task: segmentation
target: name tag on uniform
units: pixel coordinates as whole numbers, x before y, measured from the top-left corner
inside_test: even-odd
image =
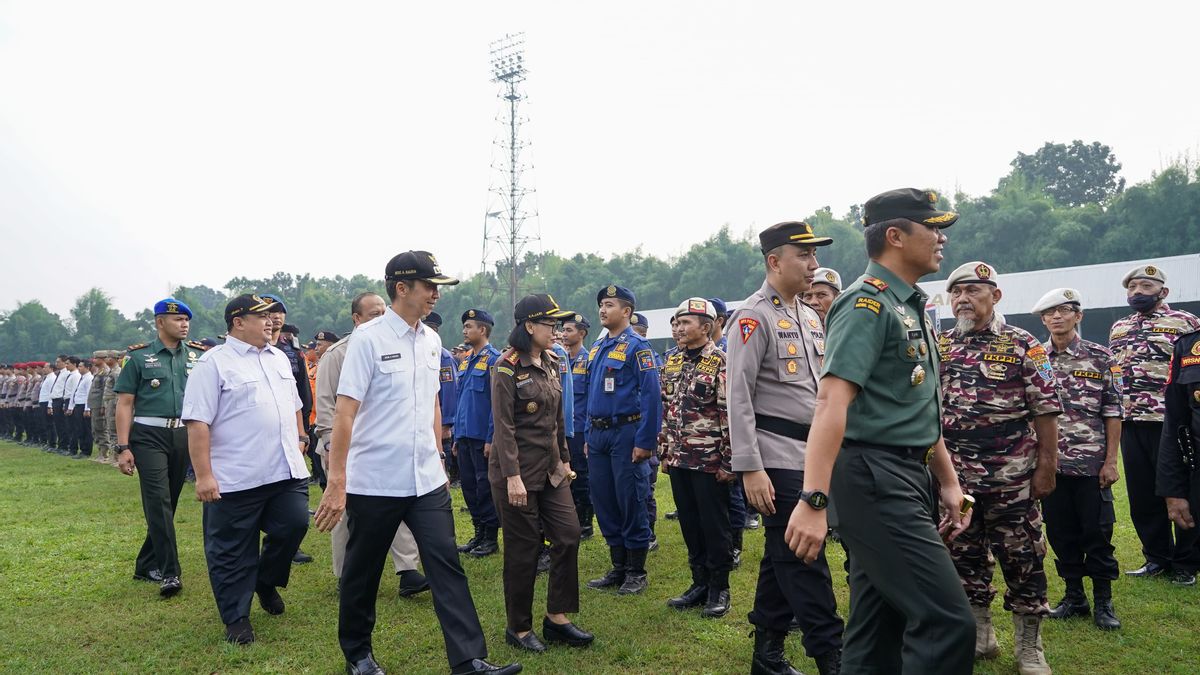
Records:
[[[401,353],[394,353],[392,354],[386,354],[381,356],[381,360],[386,362],[388,361],[401,359],[402,355]]]
[[[610,376],[604,378],[603,383],[603,389],[605,393],[611,393],[615,392],[615,378]]]

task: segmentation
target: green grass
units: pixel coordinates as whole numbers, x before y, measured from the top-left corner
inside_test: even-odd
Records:
[[[251,614],[259,642],[244,649],[226,645],[209,587],[202,547],[200,506],[187,484],[176,519],[185,588],[177,599],[159,600],[155,586],[131,580],[132,560],[144,534],[136,479],[125,477],[112,468],[85,461],[72,461],[25,447],[0,442],[0,629],[0,669],[6,672],[121,673],[344,672],[336,637],[337,600],[327,535],[311,530],[302,547],[316,558],[316,563],[294,567],[284,616],[270,617],[255,604]],[[661,520],[657,527],[662,548],[649,556],[650,588],[644,596],[624,598],[583,588],[578,623],[598,635],[596,644],[588,650],[555,649],[542,656],[521,655],[503,643],[504,618],[500,556],[464,561],[493,661],[521,660],[530,673],[748,673],[751,643],[747,621],[762,544],[762,530],[747,531],[744,563],[732,576],[733,610],[724,620],[709,620],[665,608],[664,600],[688,586],[685,551],[676,523]],[[1115,586],[1116,609],[1126,628],[1114,634],[1097,631],[1089,621],[1047,622],[1044,633],[1048,658],[1056,673],[1195,673],[1200,671],[1200,588],[1177,588],[1164,581],[1121,579]],[[381,588],[374,647],[378,660],[392,672],[442,673],[449,672],[429,593],[405,600],[396,598],[396,578],[387,575]],[[1117,546],[1123,569],[1142,563],[1120,483]],[[1014,673],[1010,620],[997,599],[995,609],[1002,650],[999,660],[978,666],[978,673]],[[607,553],[600,539],[583,543],[580,562],[581,580],[597,577],[607,569]],[[847,614],[847,594],[840,547],[829,552],[840,613]],[[800,670],[816,673],[795,635],[788,642],[789,655]],[[657,483],[660,515],[673,508],[668,483]],[[1061,596],[1062,586],[1048,557],[1052,604]],[[545,576],[541,576],[534,610],[544,606]],[[457,512],[459,533],[468,531],[467,515]],[[320,494],[314,487],[310,498],[315,506]]]

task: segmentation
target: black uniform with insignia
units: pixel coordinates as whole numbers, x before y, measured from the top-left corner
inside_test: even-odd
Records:
[[[1197,451],[1197,440],[1200,436],[1200,331],[1181,336],[1175,343],[1164,399],[1165,409],[1164,426],[1157,459],[1156,493],[1161,497],[1187,500],[1193,520],[1200,520],[1200,462]],[[1200,542],[1193,536],[1187,548],[1180,550],[1180,539],[1176,543],[1177,548],[1173,562],[1176,567],[1174,581],[1182,585],[1190,579],[1192,583],[1200,566]]]

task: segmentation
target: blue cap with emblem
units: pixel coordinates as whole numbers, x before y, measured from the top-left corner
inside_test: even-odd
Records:
[[[154,312],[155,316],[167,314],[186,315],[190,321],[193,316],[192,312],[186,304],[172,297],[168,297],[158,302],[154,305]]]
[[[494,326],[494,320],[490,313],[485,310],[479,309],[469,309],[461,315],[460,321],[465,324],[466,321],[471,320],[484,323],[490,326]]]
[[[600,289],[597,295],[597,303],[598,305],[605,299],[611,298],[625,301],[632,305],[636,306],[636,298],[634,293],[630,289],[615,285],[610,285]]]
[[[644,315],[640,313],[635,312],[631,318],[630,325],[636,326],[640,326],[648,329],[649,327],[648,321]]]
[[[563,320],[564,323],[573,323],[585,330],[590,330],[591,326],[587,318],[582,315],[577,313],[570,317]]]
[[[728,317],[728,309],[726,303],[720,298],[714,297],[708,299],[708,302],[712,304],[716,312],[717,317]]]
[[[264,299],[272,301],[279,304],[279,308],[271,311],[280,311],[286,314],[288,311],[284,302],[278,295],[269,293],[264,293],[259,296]]]

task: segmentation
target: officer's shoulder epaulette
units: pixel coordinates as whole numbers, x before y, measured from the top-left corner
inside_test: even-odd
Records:
[[[868,276],[863,278],[862,290],[873,293],[878,293],[884,291],[889,287],[887,283],[877,278]]]
[[[201,351],[207,351],[210,347],[198,341],[189,341],[185,344],[190,347],[197,349]]]
[[[520,355],[518,351],[514,349],[510,349],[501,356],[502,360],[510,365],[515,365],[519,362]]]
[[[148,347],[150,343],[136,343],[138,344],[129,345],[126,349],[127,352],[130,352]]]

